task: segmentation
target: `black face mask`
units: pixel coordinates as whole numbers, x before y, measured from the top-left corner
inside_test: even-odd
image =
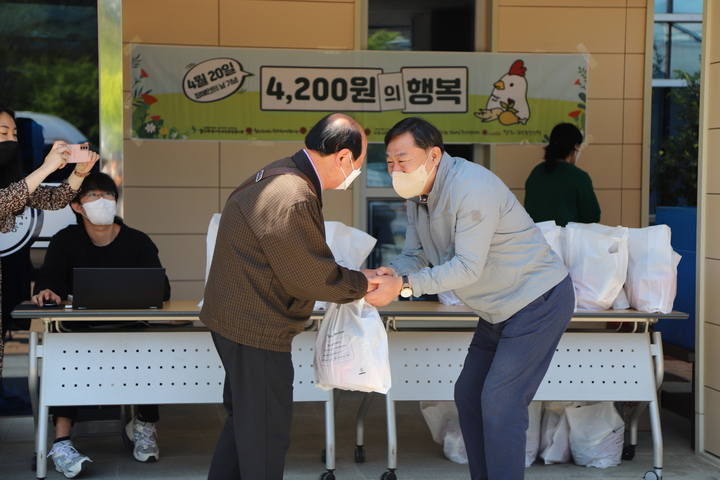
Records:
[[[0,167],[5,167],[11,164],[17,159],[18,153],[18,142],[14,141],[4,141],[0,143]]]

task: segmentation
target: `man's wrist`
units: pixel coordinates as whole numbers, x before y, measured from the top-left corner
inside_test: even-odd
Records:
[[[408,298],[413,296],[413,291],[410,280],[408,275],[402,275],[399,295],[404,298]]]

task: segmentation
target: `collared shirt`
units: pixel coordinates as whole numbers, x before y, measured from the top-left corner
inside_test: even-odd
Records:
[[[314,163],[312,159],[306,149],[303,149],[303,151],[307,156],[312,166],[315,171],[317,177],[320,183],[321,190],[323,189],[322,186],[322,180]]]

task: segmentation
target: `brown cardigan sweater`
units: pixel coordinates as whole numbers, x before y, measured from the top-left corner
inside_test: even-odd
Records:
[[[321,200],[312,191],[306,181],[296,175],[277,175],[263,180],[238,192],[229,199],[223,210],[200,318],[211,330],[232,341],[255,348],[281,352],[290,352],[293,337],[302,331],[316,300],[346,303],[362,298],[367,291],[367,280],[363,274],[337,265],[326,242]],[[293,156],[271,163],[266,169],[281,167],[299,168],[316,186],[316,191],[321,192],[318,177],[303,150]]]

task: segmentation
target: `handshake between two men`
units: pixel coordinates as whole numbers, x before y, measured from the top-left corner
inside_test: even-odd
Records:
[[[383,266],[376,269],[366,269],[362,270],[368,281],[368,292],[364,298],[369,303],[376,307],[387,305],[400,295],[404,285],[403,277],[399,277],[393,268]]]

